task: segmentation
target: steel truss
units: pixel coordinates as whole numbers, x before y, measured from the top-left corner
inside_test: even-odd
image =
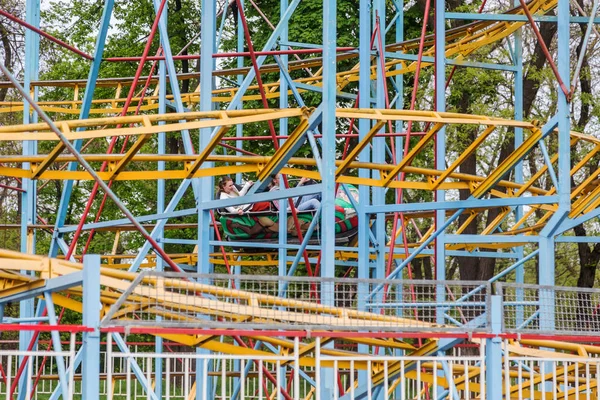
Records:
[[[182,57],[172,53],[166,23],[166,0],[153,2],[156,15],[143,55],[131,58],[106,58],[103,53],[115,2],[106,0],[93,56],[82,52],[40,30],[40,0],[27,0],[26,22],[2,12],[3,16],[27,27],[24,80],[19,83],[2,67],[7,79],[0,87],[16,89],[23,100],[0,103],[0,113],[23,113],[23,125],[0,126],[0,142],[21,142],[22,156],[0,156],[0,174],[14,178],[21,197],[21,254],[4,253],[1,268],[0,317],[8,301],[21,301],[18,323],[46,322],[59,330],[61,318],[54,313],[54,305],[82,312],[86,329],[81,354],[100,354],[100,314],[136,317],[148,306],[156,327],[164,326],[164,319],[185,320],[190,310],[207,320],[225,318],[233,327],[245,319],[213,306],[219,294],[215,269],[223,266],[231,275],[228,303],[261,308],[256,296],[234,291],[240,276],[258,266],[271,267],[278,277],[295,276],[300,265],[314,281],[307,295],[331,315],[336,314],[336,278],[354,271],[359,289],[353,317],[379,320],[375,316],[390,297],[390,279],[411,278],[411,262],[417,258],[431,258],[435,267],[434,303],[428,328],[441,327],[442,333],[427,335],[417,344],[366,336],[360,324],[352,327],[361,340],[341,339],[354,345],[359,358],[349,371],[340,372],[341,359],[322,362],[321,356],[336,357],[338,342],[323,334],[315,347],[307,334],[305,343],[232,334],[233,344],[219,339],[221,335],[156,331],[156,360],[163,358],[162,336],[199,349],[195,364],[196,395],[216,397],[217,381],[206,380],[217,364],[207,362],[215,354],[240,352],[268,357],[294,350],[293,361],[281,358],[275,373],[258,366],[258,387],[265,396],[268,379],[272,394],[290,397],[274,376],[290,379],[284,363],[295,363],[292,373],[310,383],[317,398],[380,396],[402,390],[405,374],[419,374],[417,391],[427,392],[433,383],[437,395],[500,398],[503,391],[493,391],[463,377],[455,378],[451,360],[443,359],[444,352],[465,339],[458,336],[443,340],[449,317],[441,310],[453,297],[445,289],[450,257],[490,257],[507,260],[487,286],[514,272],[514,324],[556,333],[555,292],[532,300],[526,297],[525,263],[536,258],[539,265],[538,285],[554,286],[555,243],[578,240],[565,233],[600,214],[599,170],[580,180],[580,172],[600,150],[600,139],[570,130],[571,79],[580,75],[581,58],[570,73],[570,24],[588,23],[583,43],[588,44],[599,3],[594,0],[589,17],[571,16],[568,0],[515,1],[514,8],[500,14],[446,12],[444,0],[427,1],[427,10],[435,9],[435,35],[426,36],[428,18],[424,18],[422,37],[404,41],[404,1],[394,1],[395,15],[388,15],[384,0],[359,1],[359,45],[355,48],[336,48],[336,0],[324,1],[322,43],[296,43],[288,34],[288,24],[301,0],[281,0],[281,14],[263,49],[255,49],[246,21],[247,6],[239,0],[226,3],[238,9],[238,52],[224,54],[219,46],[216,1],[202,0],[200,54],[187,57],[201,60],[199,85],[190,93],[181,93],[180,81],[198,78],[197,74],[178,75],[174,62]],[[523,122],[523,63],[522,32],[542,20],[558,24],[557,62],[545,51],[558,87],[557,113],[547,121]],[[514,119],[446,113],[447,66],[504,70],[514,90]],[[481,343],[487,384],[524,397],[545,390],[546,377],[533,374],[538,365],[506,358],[521,354],[502,338],[500,298],[489,293],[481,298],[489,302],[481,317],[489,322],[486,334],[470,343]],[[278,240],[233,242],[223,237],[214,214],[219,208],[264,201],[280,203]],[[161,311],[147,295],[141,305],[120,296],[153,280],[142,269],[195,271],[202,275],[188,278],[196,293],[204,293],[206,303],[188,305],[185,311]],[[89,77],[84,81],[39,81],[40,35],[90,60]],[[144,215],[133,215],[111,187],[130,180],[146,180],[157,188],[157,207]],[[353,186],[359,191],[358,201],[349,199],[358,219],[356,239],[336,246],[335,196]],[[52,335],[61,392],[73,394],[73,367],[84,360],[84,378],[91,382],[100,373],[92,358],[79,355],[65,365],[57,330]],[[487,172],[475,175],[460,173],[458,168],[473,154],[486,152],[491,142],[514,133],[514,151],[501,161],[490,156]],[[91,239],[84,246],[80,234],[102,230],[115,232],[115,252],[85,261],[90,265],[102,264],[101,272],[79,265]],[[62,196],[54,223],[37,220],[37,185],[62,180]],[[215,200],[214,178],[231,174],[239,182],[243,175],[256,177],[256,183],[243,199]],[[26,398],[32,364],[24,355],[37,347],[36,331],[21,329],[18,374],[19,399]],[[75,181],[94,181],[93,191],[77,226],[65,224]],[[139,365],[116,330],[115,341],[149,397],[160,397],[163,382],[150,383],[150,370]],[[285,210],[295,197],[318,193],[322,203],[308,229],[301,228],[296,209]],[[433,67],[435,93],[430,111],[415,110],[420,72]],[[511,62],[507,64],[474,61],[472,56],[491,44],[509,44]],[[97,78],[103,62],[133,62],[139,65],[134,77]],[[477,138],[459,155],[449,149],[446,141],[463,126],[477,131]],[[116,255],[121,232],[138,231],[146,241],[140,250]],[[52,229],[49,258],[36,258],[36,231]],[[39,88],[64,87],[72,89],[73,98],[50,102],[39,96]],[[126,219],[102,220],[101,214],[107,196],[118,205]],[[548,370],[565,376],[564,394],[578,389],[567,376],[574,367],[557,361]],[[407,355],[439,358],[386,362],[364,361],[365,356]],[[267,305],[294,319],[287,309],[286,290],[268,298]],[[531,384],[528,392],[506,379],[515,364],[521,377],[526,369]],[[198,239],[164,238],[166,229],[196,228]],[[472,234],[464,233],[470,222],[493,211],[499,215]],[[168,154],[164,146],[168,135],[182,140],[185,154]],[[243,143],[262,139],[270,155],[249,153]],[[87,152],[87,144],[101,140],[111,144],[105,155]],[[311,177],[320,183],[311,186],[290,187],[288,177]],[[164,246],[174,243],[194,246],[188,254],[168,254]],[[217,69],[215,58],[236,57],[238,69]],[[406,110],[403,76],[414,76],[413,94]],[[278,173],[283,177],[281,191],[261,193]],[[524,175],[523,159],[536,156],[538,170]],[[97,87],[114,88],[113,98],[94,98]],[[145,62],[158,63],[157,75],[141,76]],[[462,367],[474,378],[483,373],[476,361]],[[413,286],[407,285],[412,300],[400,302],[405,309],[419,303]],[[320,105],[306,107],[306,94],[320,93]],[[231,370],[247,374],[251,364],[236,360]],[[53,142],[53,151],[38,155],[38,141]],[[154,36],[160,39],[161,50],[155,57],[148,53]],[[179,186],[171,198],[166,198],[165,183],[172,180]],[[183,225],[172,221],[183,216],[197,216],[197,223]],[[476,318],[460,327],[474,333],[482,322]],[[249,137],[248,130],[267,125],[268,134]],[[473,22],[448,30],[447,21],[460,19]],[[355,148],[335,149],[341,140],[356,141]],[[101,204],[94,220],[88,216],[94,200]],[[96,397],[100,391],[91,383],[84,397]],[[389,325],[406,332],[408,327],[390,317]],[[181,208],[182,199],[193,196],[195,207]],[[311,158],[297,157],[301,147],[310,147]],[[238,379],[230,396],[243,391],[243,379]],[[157,141],[157,152],[145,153],[148,142]],[[396,33],[395,43],[385,43],[391,26]],[[261,101],[261,109],[244,108],[248,101]],[[118,137],[126,141],[118,155],[114,150]],[[303,361],[316,367],[312,371],[299,371]],[[591,379],[583,390],[598,395]],[[432,201],[407,202],[407,194]],[[459,200],[459,190],[469,190],[470,198]],[[155,362],[155,374],[162,374],[163,362]],[[83,294],[83,304],[68,296]],[[341,61],[355,65],[340,71]],[[302,313],[313,306],[299,302]],[[526,310],[532,301],[537,308],[531,314]],[[440,373],[446,377],[445,385],[436,380]],[[318,232],[318,244],[311,240],[312,232]],[[267,316],[254,323],[269,325]],[[547,341],[538,347],[558,348]],[[417,221],[429,227],[420,233]],[[598,368],[590,360],[583,368]],[[339,107],[354,101],[355,108]],[[105,199],[94,199],[100,189]],[[587,292],[578,299],[595,298]],[[554,9],[560,18],[546,15]],[[124,309],[109,309],[120,302]]]

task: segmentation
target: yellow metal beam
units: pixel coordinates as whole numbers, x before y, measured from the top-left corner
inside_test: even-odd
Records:
[[[472,196],[475,198],[480,198],[498,182],[506,173],[512,169],[533,146],[536,145],[541,138],[541,130],[536,127],[531,132],[531,134],[511,155],[501,162],[499,166],[494,169],[485,180],[473,191]]]
[[[290,134],[288,138],[275,153],[270,159],[266,165],[261,169],[257,175],[258,180],[263,181],[272,173],[275,167],[289,152],[292,147],[304,136],[309,125],[308,122],[308,115],[304,115],[299,124],[294,131]]]
[[[382,180],[382,185],[387,188],[391,182],[404,168],[410,164],[413,160],[429,142],[435,135],[444,125],[441,123],[436,123],[429,131],[426,135],[421,138],[415,147],[413,147],[407,155],[403,157],[401,161],[397,165],[389,174],[384,174],[384,178]]]
[[[144,144],[151,138],[151,134],[145,134],[139,136],[134,144],[130,148],[123,156],[120,160],[114,167],[110,167],[110,163],[108,168],[109,176],[108,180],[113,180],[126,166],[132,159],[141,149]],[[142,116],[143,126],[150,128],[152,125],[147,115]]]
[[[186,179],[191,179],[197,171],[206,160],[214,149],[219,143],[224,135],[227,133],[231,126],[227,125],[219,128],[219,130],[214,134],[209,143],[196,158],[189,168],[188,173]]]
[[[357,145],[353,149],[350,153],[341,163],[338,167],[335,173],[336,178],[342,175],[349,165],[362,151],[370,142],[371,140],[380,130],[386,123],[388,121],[382,120],[378,120],[373,127]]]
[[[436,190],[439,186],[447,177],[471,155],[478,148],[481,143],[486,140],[489,135],[496,129],[496,125],[492,125],[485,129],[475,140],[472,144],[467,147],[463,152],[442,174],[438,179],[436,179],[431,189],[432,190]]]
[[[32,172],[31,179],[38,179],[43,172],[49,167],[62,152],[65,146],[62,142],[59,142],[54,148],[47,156],[42,163],[33,167],[34,164],[32,164]],[[68,131],[69,129],[67,125],[63,123],[63,130]]]

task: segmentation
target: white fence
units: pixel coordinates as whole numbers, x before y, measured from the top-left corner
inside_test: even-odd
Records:
[[[486,354],[486,340],[475,340],[465,354],[436,350],[439,341],[431,341],[431,352],[420,356],[410,356],[401,350],[383,352],[376,346],[360,348],[363,354],[339,349],[339,342],[319,337],[310,340],[294,339],[291,351],[267,354],[257,346],[254,354],[238,355],[203,352],[181,348],[158,353],[146,351],[149,346],[131,345],[126,353],[113,346],[104,349],[98,359],[101,364],[99,397],[103,399],[138,400],[159,398],[179,400],[206,399],[233,400],[267,400],[332,399],[357,400],[386,399],[479,399],[492,398],[490,389],[502,398],[521,399],[543,398],[548,399],[600,399],[597,383],[600,369],[600,359],[587,356],[577,356],[543,350],[537,355],[526,356],[514,351],[514,345],[504,340],[502,362],[492,366]],[[62,354],[70,367],[77,358],[73,344],[67,352],[22,352],[0,349],[0,354],[4,375],[0,381],[0,399],[10,399],[9,389],[15,379],[18,357],[28,353],[34,359],[25,370],[24,384],[15,391],[13,399],[28,398],[49,400],[59,383],[51,357]],[[69,393],[67,399],[81,399],[81,369],[77,368],[74,373],[67,373]],[[500,373],[501,384],[491,389],[488,385],[489,373]],[[44,356],[49,358],[36,385],[37,371]],[[27,397],[16,397],[21,389]],[[224,338],[223,346],[232,344]]]

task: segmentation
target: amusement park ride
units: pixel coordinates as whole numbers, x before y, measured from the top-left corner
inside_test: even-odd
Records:
[[[22,83],[0,64],[13,100],[0,103],[0,112],[22,116],[24,124],[0,127],[0,143],[19,142],[23,155],[0,155],[0,175],[12,177],[21,197],[21,253],[0,249],[0,330],[20,332],[18,346],[0,349],[0,394],[8,398],[128,398],[411,399],[449,398],[600,399],[599,380],[600,291],[555,286],[555,243],[582,240],[564,233],[600,215],[600,169],[582,179],[580,172],[600,150],[599,138],[570,130],[571,78],[580,73],[581,59],[571,60],[571,24],[585,24],[584,50],[598,21],[598,0],[590,3],[587,17],[573,15],[569,0],[519,1],[499,13],[448,13],[443,0],[425,1],[434,12],[435,35],[404,41],[404,1],[359,0],[359,47],[337,48],[336,0],[322,1],[323,30],[321,43],[296,43],[287,26],[301,0],[281,0],[281,13],[263,49],[254,49],[242,0],[224,3],[238,12],[238,53],[221,54],[216,0],[201,0],[200,74],[178,74],[166,26],[166,0],[154,0],[155,17],[143,55],[122,61],[140,64],[134,77],[97,78],[106,56],[103,53],[115,2],[106,0],[93,55],[86,54],[40,30],[40,0],[27,0],[26,22],[0,9],[1,16],[26,28],[25,70]],[[514,103],[513,119],[446,112],[446,88],[452,67],[504,70]],[[545,49],[558,90],[556,113],[546,121],[523,121],[523,30],[539,39],[538,22],[557,23],[556,58]],[[39,81],[39,40],[50,40],[90,60],[88,80]],[[505,260],[497,274],[487,281],[458,281],[446,275],[451,257],[488,257]],[[157,208],[136,216],[112,189],[133,179],[149,182],[157,189]],[[486,174],[460,173],[461,163],[510,132],[514,137],[514,149],[503,157],[489,156]],[[420,71],[433,70],[435,92],[430,110],[415,110],[415,101],[404,101],[404,77],[409,73],[417,89]],[[62,195],[55,220],[37,222],[37,184],[60,180]],[[115,252],[88,256],[82,232],[114,231]],[[66,224],[75,182],[92,181],[89,199],[77,225]],[[216,182],[224,176],[255,181],[244,196],[221,199],[215,195]],[[509,47],[511,64],[475,61],[470,57],[493,43]],[[447,148],[450,137],[464,127],[477,131],[476,139],[460,152]],[[412,280],[411,263],[420,258],[430,258],[436,280]],[[145,239],[143,247],[116,252],[123,231],[135,231]],[[75,97],[57,101],[45,100],[41,88],[69,87]],[[52,231],[48,255],[36,249],[36,231]],[[107,197],[122,211],[122,219],[101,218]],[[165,145],[168,135],[182,141],[184,154],[168,154]],[[62,324],[58,309],[82,314],[79,325]],[[537,260],[538,280],[526,283],[525,264]],[[238,58],[239,69],[220,69],[216,57]],[[316,209],[298,212],[299,198],[319,198]],[[165,231],[197,230],[196,240],[165,235]],[[267,203],[261,210],[230,213],[226,208]],[[263,155],[243,148],[247,140],[262,140]],[[522,165],[535,148],[539,168],[535,172]],[[191,93],[181,93],[181,81],[195,79],[200,83]],[[87,143],[104,142],[106,154],[89,153]],[[155,62],[159,74],[141,77],[143,65]],[[190,253],[168,253],[169,244],[189,245]],[[159,38],[162,57],[148,55],[154,37]],[[251,128],[267,126],[268,136],[250,137]],[[96,88],[114,89],[114,98],[98,98]],[[310,186],[289,184],[301,176],[315,180]],[[473,235],[467,228],[475,218],[485,222]],[[7,304],[18,304],[19,315],[4,315]],[[316,108],[305,105],[307,94],[321,99]],[[385,28],[396,32],[396,42],[386,44]],[[280,190],[268,190],[274,177],[282,177]],[[38,143],[52,143],[52,150],[41,155]],[[180,205],[185,195],[196,201],[190,209]],[[168,181],[178,189],[167,196]],[[117,154],[116,140],[127,142]]]

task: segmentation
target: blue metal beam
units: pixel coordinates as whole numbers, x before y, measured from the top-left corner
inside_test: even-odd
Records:
[[[446,112],[446,59],[445,55],[446,41],[446,9],[444,0],[435,0],[435,67],[434,71],[435,77],[435,111],[440,112]],[[446,280],[446,254],[445,229],[448,225],[445,222],[446,214],[444,209],[436,209],[435,214],[435,226],[437,231],[435,237],[435,280]],[[436,133],[435,154],[435,168],[441,171],[446,168],[446,127],[445,125]],[[436,300],[439,304],[445,300],[445,288],[439,285],[436,288]],[[434,200],[437,202],[445,202],[445,191],[439,189],[435,191],[435,196]],[[436,320],[439,324],[444,322],[444,318],[441,312],[437,312]],[[448,221],[456,220],[462,212],[462,208],[453,215]]]
[[[456,235],[446,234],[446,243],[516,243],[537,243],[539,239],[537,236],[523,235],[475,235],[477,234],[470,235],[468,234]]]
[[[559,236],[557,237],[556,237],[555,241],[559,243],[600,243],[600,236],[587,236],[583,237],[577,236]]]
[[[266,192],[262,192],[253,194],[248,194],[236,198],[212,200],[199,204],[199,209],[207,210],[241,205],[251,203],[272,201],[280,199],[284,199],[294,197],[304,196],[309,194],[320,193],[323,188],[323,184],[316,184],[314,185],[303,185],[292,188]]]
[[[84,332],[83,337],[83,350],[82,385],[82,396],[83,400],[95,400],[99,399],[100,387],[100,331],[99,331],[101,306],[100,291],[100,257],[97,255],[85,255],[83,262],[84,267],[83,286],[83,325],[94,330],[90,332]],[[65,393],[64,387],[62,392]]]
[[[202,26],[201,35],[200,82],[200,111],[209,111],[213,110],[212,92],[215,87],[215,81],[213,76],[214,62],[212,56],[216,51],[215,27],[216,23],[216,2],[212,0],[202,0],[201,4],[202,8],[201,22]],[[209,209],[200,208],[198,214],[198,259],[197,272],[205,274],[213,272],[213,267],[210,261],[210,247],[209,242],[211,238],[211,215]],[[198,384],[204,381],[204,377],[209,377],[210,368],[200,356],[196,361],[196,398],[207,398],[212,392],[212,380],[206,380],[207,384]],[[196,198],[199,205],[212,201],[214,178],[209,176],[194,180],[200,182],[201,189]],[[200,130],[199,145],[199,153],[209,146],[211,138],[217,129],[206,128]],[[200,348],[196,352],[201,355],[208,355],[210,351]],[[213,162],[205,162],[200,168],[209,168],[213,167]],[[229,109],[235,109],[238,105],[230,105]]]
[[[161,212],[162,208],[155,214],[140,216],[135,218],[139,223],[174,218],[198,214],[198,208],[194,208],[169,212]],[[94,223],[89,223],[82,226],[83,231],[94,229],[98,229],[126,225],[131,223],[131,221],[125,218],[122,219],[112,220]],[[61,233],[73,232],[78,228],[75,226],[65,226],[57,230]]]
[[[528,20],[527,16],[523,15],[509,14],[490,14],[470,13],[448,12],[445,17],[450,20],[462,20],[485,21],[527,22]],[[560,19],[557,16],[533,15],[534,22],[556,22]],[[569,23],[576,24],[588,23],[591,18],[584,16],[570,16]],[[593,19],[593,24],[600,24],[600,18],[597,17]]]
[[[68,393],[68,381],[66,373],[64,357],[61,353],[62,349],[59,331],[54,330],[50,332],[54,351],[60,353],[55,356],[56,365],[59,379],[59,384],[63,393]],[[55,311],[55,307],[52,298],[51,292],[45,292],[44,297],[46,301],[46,305],[49,325],[53,326],[57,326],[58,322]],[[98,364],[98,360],[96,360],[96,365]],[[99,391],[95,392],[99,394]]]
[[[20,249],[21,253],[36,254],[36,243],[35,230],[29,230],[28,226],[35,223],[37,214],[36,208],[37,188],[37,182],[24,177],[21,184],[23,191],[21,195],[20,226]],[[31,82],[38,79],[39,71],[39,47],[40,39],[38,34],[29,29],[25,29],[25,42],[24,85],[27,93],[31,93]],[[40,25],[40,0],[26,0],[26,22],[38,29]],[[34,318],[34,299],[30,298],[19,305],[19,318]],[[30,104],[24,98],[23,103],[23,124],[37,122],[37,114],[31,112]],[[32,338],[32,331],[19,331],[19,350],[26,351]],[[22,148],[22,156],[32,156],[37,154],[37,141],[23,141]],[[23,375],[19,383],[19,400],[24,399],[26,381]],[[26,162],[21,167],[25,170],[31,170],[31,164]],[[37,102],[38,87],[34,88],[33,97]],[[20,271],[27,275],[35,275],[30,271]],[[20,362],[25,358],[19,356]],[[29,357],[27,362],[32,362]]]
[[[479,208],[504,207],[519,205],[529,205],[556,204],[558,201],[558,196],[555,195],[551,196],[514,197],[508,198],[476,199],[472,197],[466,200],[458,201],[447,201],[400,204],[389,204],[377,206],[374,205],[366,207],[366,212],[371,214],[380,213],[405,212],[413,212],[427,210],[455,210],[459,208],[466,208],[470,209]]]
[[[322,169],[321,173],[322,185],[321,212],[321,232],[324,245],[321,251],[321,276],[327,278],[335,278],[335,254],[334,250],[335,236],[335,209],[336,187],[335,179],[336,141],[336,91],[337,83],[336,76],[337,0],[323,0],[323,55],[322,59],[323,79],[323,91],[321,107],[311,116],[312,120],[309,129],[314,129],[322,117]],[[321,385],[320,391],[317,395],[318,399],[332,399],[336,390],[335,374],[332,368],[322,368],[319,377]],[[321,303],[326,306],[334,306],[335,302],[333,282],[322,282]],[[331,343],[323,347],[333,347]],[[290,150],[289,157],[293,154]]]

